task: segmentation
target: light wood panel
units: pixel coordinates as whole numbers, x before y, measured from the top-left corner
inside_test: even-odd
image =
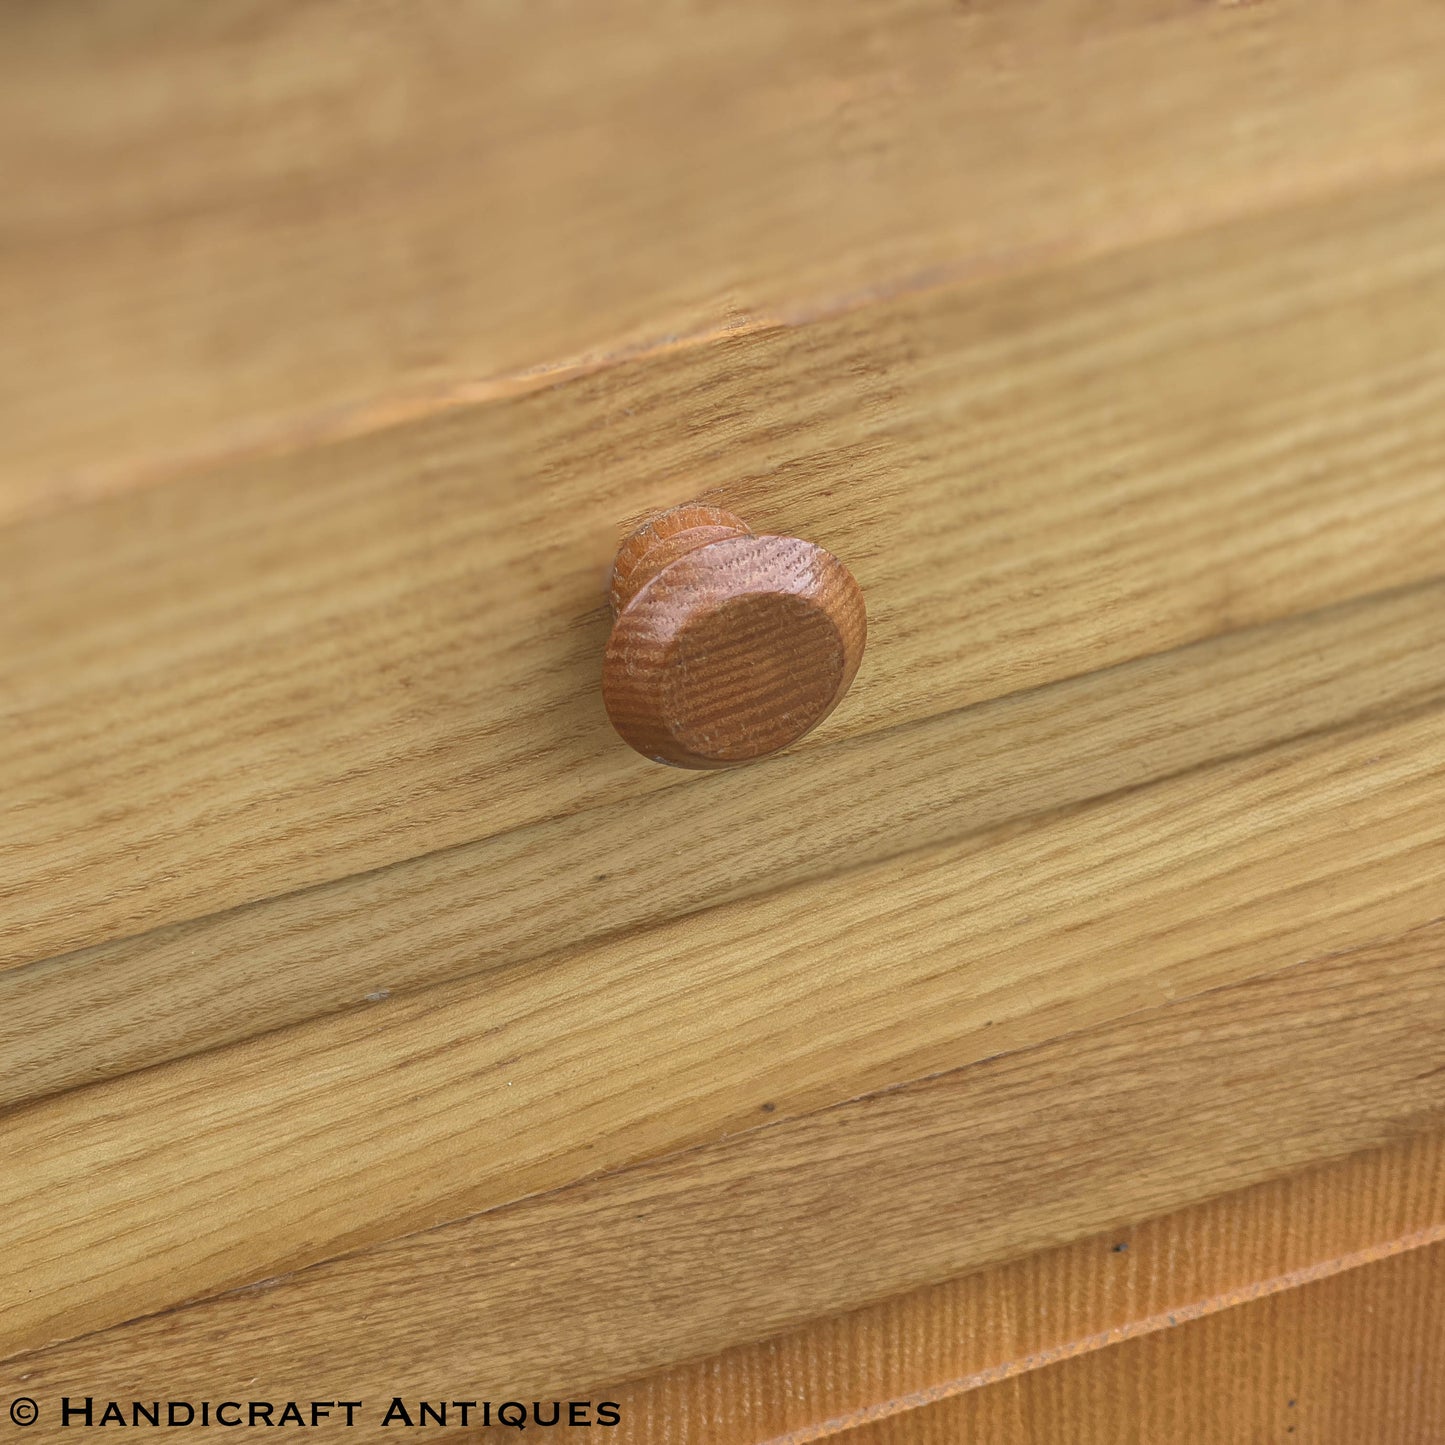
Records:
[[[928,1287],[639,1380],[609,1386],[597,1394],[617,1403],[622,1421],[607,1435],[619,1445],[802,1445],[808,1441],[851,1437],[854,1427],[915,1413],[974,1390],[1134,1340],[1431,1245],[1445,1236],[1445,1139],[1423,1136]],[[1405,1289],[1389,1311],[1396,1316],[1414,1290]],[[960,1440],[995,1438],[961,1431]],[[1164,1438],[1191,1439],[1189,1429]]]
[[[833,9],[748,1],[728,15],[428,3],[407,10],[250,0],[227,10],[83,0],[9,16],[0,68],[0,153],[14,200],[0,220],[0,616],[0,1011],[5,1113],[0,1125],[0,1398],[58,1393],[483,1393],[560,1394],[643,1373],[1445,1121],[1445,715],[1441,711],[1445,257],[1445,35],[1422,0],[1392,0],[1388,22],[1347,5],[1175,9],[1158,0]],[[631,758],[609,734],[596,695],[606,561],[641,512],[700,494],[837,550],[868,591],[874,647],[850,704],[799,756],[731,779],[677,779]],[[912,1415],[936,1434],[997,1399],[1019,1419],[1076,1369],[1065,1363]],[[1169,1334],[1172,1352],[1246,1348],[1248,1306]],[[1104,1357],[1115,1389],[1152,1377],[1165,1348],[1139,1339]],[[1425,1429],[1419,1327],[1393,1339],[1418,1409],[1374,1412]],[[704,833],[663,898],[668,852]],[[1366,1307],[1365,1268],[1333,1307]],[[1376,1248],[1423,1247],[1434,1222]],[[805,803],[829,825],[800,842]]]
[[[938,1405],[832,1437],[837,1445],[955,1445],[964,1441],[988,1441],[992,1445],[1139,1445],[1184,1440],[1233,1445],[1269,1440],[1318,1442],[1322,1445],[1426,1445],[1445,1434],[1445,1331],[1438,1306],[1445,1289],[1445,1246],[1437,1244],[1127,1344],[1019,1377]]]
[[[0,974],[0,1105],[10,1106],[446,979],[501,967],[807,880],[878,862],[1303,736],[1407,708],[1445,693],[1445,584],[1434,583],[1243,632],[778,762],[766,770],[715,778],[702,793],[674,788],[547,822],[366,875]]]
[[[168,475],[229,454],[296,447],[549,380],[567,368],[849,306],[885,289],[1075,257],[1445,159],[1444,40],[1431,0],[1226,7],[1134,0],[1098,4],[781,3],[565,6],[423,0],[400,9],[335,0],[233,0],[221,10],[160,0],[86,0],[63,6],[8,5],[0,64],[0,166],[8,180],[0,242],[5,446],[0,511],[12,515]]]
[[[340,1398],[387,1400],[393,1395],[552,1398],[698,1356],[833,1312],[1386,1142],[1445,1120],[1441,928],[1173,1003],[970,1067],[524,1201],[252,1288],[120,1326],[0,1365],[0,1393],[130,1398],[139,1385],[169,1397],[310,1398],[308,1382],[321,1381]],[[32,1430],[36,1440],[57,1435],[53,1416]],[[374,1421],[345,1438],[385,1438]],[[472,1150],[496,1147],[474,1135]]]
[[[20,1296],[0,1323],[0,1349],[17,1349],[291,1269],[642,1158],[895,1083],[1422,924],[1445,913],[1445,713],[1430,707],[1411,717],[1296,743],[1111,798],[1023,829],[969,838],[455,985],[448,985],[39,1102],[0,1119],[0,1149],[27,1167],[0,1183],[0,1288]]]
[[[628,753],[607,726],[596,684],[607,623],[601,583],[624,517],[706,492],[756,523],[816,539],[849,563],[868,595],[871,648],[849,699],[804,748],[910,721],[1435,574],[1445,553],[1445,384],[1436,319],[1445,307],[1445,180],[1431,179],[1279,214],[997,287],[941,289],[800,329],[773,330],[287,458],[254,460],[0,532],[0,610],[7,616],[0,823],[1,963],[20,964],[667,786],[694,786]]]

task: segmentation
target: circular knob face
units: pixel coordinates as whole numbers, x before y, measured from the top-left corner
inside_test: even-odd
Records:
[[[613,596],[619,611],[604,659],[603,693],[608,714],[623,740],[653,760],[691,768],[721,768],[767,756],[791,745],[829,714],[849,687],[863,654],[867,626],[861,591],[848,569],[824,548],[797,538],[751,534],[731,513],[694,506],[662,514],[623,546],[614,575]]]

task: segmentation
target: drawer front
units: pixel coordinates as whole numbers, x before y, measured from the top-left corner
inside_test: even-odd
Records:
[[[1430,186],[1236,226],[1053,274],[884,301],[863,312],[610,369],[605,374],[279,458],[266,457],[18,524],[0,532],[0,573],[14,641],[8,661],[3,858],[12,966],[698,781],[666,774],[618,748],[599,698],[607,567],[626,526],[650,510],[706,494],[761,528],[810,536],[848,562],[868,598],[870,653],[847,701],[804,747],[816,749],[1379,591],[1428,579],[1445,545],[1445,493],[1431,471],[1444,447],[1436,319],[1445,300],[1444,190]]]

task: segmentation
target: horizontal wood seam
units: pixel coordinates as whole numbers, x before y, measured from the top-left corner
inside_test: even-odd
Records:
[[[506,374],[325,406],[313,412],[235,427],[206,445],[114,469],[96,466],[56,476],[22,498],[0,496],[0,528],[119,494],[192,479],[212,469],[247,460],[321,448],[474,407],[480,407],[570,383],[622,367],[770,331],[796,330],[894,301],[1020,277],[1137,250],[1264,215],[1303,209],[1445,174],[1445,166],[1432,162],[1377,168],[1356,182],[1319,187],[1302,184],[1286,197],[1226,207],[1190,224],[1145,224],[1121,233],[1065,237],[1006,255],[978,257],[836,297],[750,317],[731,324],[571,358]]]
[[[987,1053],[959,1067],[929,1072],[782,1117],[772,1118],[727,1134],[660,1151],[626,1163],[580,1174],[563,1184],[524,1192],[481,1209],[468,1211],[442,1223],[336,1252],[324,1259],[235,1287],[182,1298],[157,1310],[144,1311],[120,1321],[0,1355],[0,1364],[43,1356],[57,1347],[67,1347],[130,1327],[185,1314],[193,1308],[285,1288],[322,1270],[421,1240],[462,1229],[492,1215],[505,1214],[642,1171],[675,1168],[693,1156],[712,1156],[724,1141],[734,1145],[775,1129],[792,1129],[836,1115],[842,1123],[859,1108],[892,1095],[946,1085],[976,1071],[1055,1050],[1070,1039],[1115,1032],[1135,1018],[1166,1013],[1265,985],[1286,982],[1291,975],[1305,977],[1326,962],[1377,952],[1382,947],[1396,947],[1445,924],[1445,914],[1389,938],[1375,940],[1344,949],[1329,950],[1238,981],[1218,983],[1113,1017],[1105,1023],[1065,1029],[1044,1039]],[[1382,1246],[1378,1255],[1365,1248],[1339,1257],[1355,1261],[1332,1268],[1336,1260],[1283,1275],[1278,1288],[1262,1288],[1259,1294],[1220,1295],[1222,1303],[1186,1317],[1195,1318],[1315,1279],[1309,1269],[1322,1268],[1321,1278],[1445,1238],[1444,1223],[1436,1229],[1417,1231]],[[1099,1346],[1070,1344],[1057,1351],[1041,1351],[1033,1365],[982,1371],[953,1388],[954,1381],[938,1388],[946,1393],[919,1392],[918,1403],[900,1407],[907,1410],[1046,1364]],[[1158,1326],[1111,1331],[1098,1337],[1101,1346],[1182,1322],[1186,1315],[1177,1309]],[[759,1442],[763,1445],[793,1445],[793,1436],[778,1442]],[[990,1263],[1003,1265],[1018,1256],[1004,1255]],[[1336,1158],[1319,1160],[1314,1167],[1341,1162]],[[797,1441],[822,1437],[802,1434]],[[865,1422],[852,1419],[852,1427]]]
[[[698,919],[744,901],[784,897],[790,890],[825,877],[842,877],[974,839],[1006,840],[1032,827],[1068,818],[1087,809],[1174,782],[1217,766],[1265,756],[1298,743],[1371,731],[1382,725],[1430,715],[1445,706],[1445,692],[1435,685],[1404,702],[1397,698],[1384,708],[1369,708],[1343,720],[1301,730],[1254,747],[1226,751],[1140,781],[1102,791],[1056,807],[1025,812],[1007,820],[964,829],[912,847],[886,851],[830,869],[820,869],[771,888],[767,886],[648,921],[588,936],[586,947],[611,947],[684,919]],[[478,839],[322,884],[154,929],[113,943],[127,943],[266,908],[282,900],[320,894],[432,858],[463,852],[490,839]],[[439,980],[396,986],[386,996],[399,999],[451,988],[521,964],[546,965],[547,961],[571,953],[569,947],[514,954],[501,963],[490,961]],[[138,1068],[128,1068],[70,1088],[42,1090],[0,1107],[0,1120],[48,1099],[129,1076],[142,1075],[181,1059],[201,1057],[242,1041],[230,1038],[205,1048],[186,1049]],[[325,1019],[351,1014],[371,1005],[357,1000],[243,1035],[247,1041],[283,1034]],[[0,970],[8,978],[32,977],[82,957],[92,950],[83,949]],[[1308,616],[1365,606],[1377,598],[1426,592],[1436,583],[1425,583],[1335,605]],[[905,738],[910,730],[926,726],[936,719],[921,719],[881,731]],[[553,819],[490,835],[497,837],[540,829]],[[1247,631],[1264,633],[1294,619],[1281,619]],[[1042,693],[1063,685],[1062,681],[1026,691]],[[1102,672],[1117,672],[1133,665],[1125,662]],[[612,803],[580,812],[605,812]],[[1203,643],[1172,650],[1184,654]]]
[[[590,937],[588,945],[639,936],[677,918],[701,916],[742,899],[781,895],[800,882],[821,876],[836,876],[977,837],[1003,836],[1020,827],[1071,814],[1104,801],[1123,798],[1222,764],[1258,757],[1289,745],[1428,714],[1445,702],[1445,691],[1430,685],[1403,703],[1368,708],[1342,721],[1292,732],[1260,745],[1222,752],[1138,782],[1094,793],[1061,807],[1031,810],[1007,819],[933,839],[920,847],[880,853],[827,875],[812,874],[784,885],[735,895],[720,903]],[[1426,579],[1218,633],[1157,653],[1147,653],[1087,673],[1075,674],[978,702],[860,733],[815,743],[810,756],[821,759],[829,750],[895,737],[905,741],[910,733],[1002,701],[1044,695],[1087,678],[1100,678],[1126,671],[1142,662],[1185,655],[1227,639],[1266,634],[1289,625],[1365,608],[1390,599],[1421,595],[1445,584],[1445,571]],[[15,978],[64,963],[97,948],[130,945],[146,938],[260,910],[284,900],[297,900],[384,876],[405,867],[462,854],[478,845],[524,836],[561,821],[605,813],[619,805],[617,798],[557,813],[380,865],[215,911],[176,920],[86,946],[0,968],[0,974]],[[492,970],[483,968],[447,976],[448,985]],[[400,997],[439,985],[392,989],[390,997]],[[518,963],[548,957],[550,951],[509,960]],[[351,1011],[345,1008],[314,1014],[312,1018]]]
[[[1444,1241],[1445,1222],[1409,1232],[1403,1236],[1327,1259],[1128,1323],[888,1400],[845,1417],[838,1417],[760,1441],[758,1445],[805,1445],[838,1435],[1042,1368],[1184,1324]]]

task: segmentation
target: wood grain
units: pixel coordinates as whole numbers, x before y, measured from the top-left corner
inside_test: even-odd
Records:
[[[982,835],[712,910],[702,915],[272,1035],[29,1105],[0,1120],[0,1149],[27,1167],[0,1182],[0,1290],[16,1298],[0,1323],[0,1349],[17,1350],[263,1278],[635,1161],[932,1073],[1420,925],[1445,915],[1445,713],[1429,707],[1416,715],[1300,742],[1116,796],[998,836]]]
[[[859,585],[842,562],[817,544],[799,538],[757,534],[732,513],[698,504],[685,504],[650,519],[624,543],[613,566],[609,594],[615,618],[602,663],[602,694],[609,719],[624,741],[651,761],[700,770],[736,766],[781,752],[823,721],[844,697],[862,660],[866,637],[866,607]]]
[[[1063,1411],[1111,1439],[1137,1424],[1093,1393],[1146,1390],[1166,1408],[1139,1427],[1178,1437],[1206,1400],[1252,1410],[1285,1379],[1271,1358],[1213,1387],[1265,1324],[1324,1371],[1345,1372],[1345,1335],[1317,1323],[1439,1289],[1440,1170],[1420,1172],[1445,1123],[1445,485],[1444,31],[1429,4],[1179,7],[1162,0],[861,6],[599,7],[251,0],[211,12],[162,0],[81,0],[7,15],[1,55],[0,380],[0,797],[0,1395],[564,1394],[687,1365],[940,1280],[1027,1275],[1032,1250],[1100,1263],[1073,1240],[1382,1143],[1411,1160],[1405,1196],[1331,1195],[1347,1215],[1200,1252],[1213,1292],[1181,1262],[1124,1302],[1195,1311],[1194,1324],[1052,1316],[1058,1335],[972,1365],[933,1355],[949,1399],[862,1425],[853,1440],[1041,1431]],[[629,524],[690,496],[847,556],[869,597],[873,652],[848,706],[798,752],[738,781],[661,776],[615,745],[598,692],[606,563]],[[1404,1309],[1367,1333],[1368,1385],[1311,1417],[1316,1434],[1434,1428],[1439,1322]],[[1225,1276],[1311,1249],[1237,1309]],[[791,1388],[807,1429],[843,1418]]]
[[[620,1405],[621,1424],[608,1434],[619,1444],[795,1445],[842,1436],[857,1426],[909,1414],[1008,1379],[1164,1331],[1427,1246],[1445,1236],[1445,1138],[1426,1135],[953,1279],[638,1380],[608,1386],[602,1394]],[[1415,1295],[1403,1290],[1390,1314]],[[962,1430],[955,1439],[993,1439]],[[1189,1430],[1160,1438],[1189,1439]]]
[[[714,779],[703,793],[670,788],[300,893],[0,974],[0,1106],[8,1106],[439,982],[508,966],[833,873],[863,867],[1309,735],[1416,707],[1445,691],[1445,584],[1435,583],[1216,638],[1165,654],[788,759],[739,779]]]
[[[426,0],[400,10],[337,0],[233,0],[221,12],[159,0],[85,0],[63,6],[7,6],[0,64],[0,168],[8,178],[0,257],[5,437],[0,512],[14,516],[201,467],[227,455],[292,448],[495,396],[621,356],[857,305],[880,290],[1085,256],[1445,160],[1445,107],[1438,80],[1445,44],[1431,0],[1392,0],[1383,14],[1340,0],[1297,6],[1189,6],[1154,0],[1021,7],[995,0],[960,8],[913,0],[826,6],[753,0],[722,12],[700,3],[555,7]]]
[[[624,518],[704,494],[767,530],[806,536],[847,559],[869,599],[870,662],[841,709],[802,748],[910,721],[1435,574],[1445,551],[1445,390],[1436,319],[1445,305],[1445,181],[1437,177],[1307,207],[993,287],[947,287],[804,328],[770,330],[290,457],[255,460],[0,531],[0,604],[11,629],[3,663],[0,963],[18,964],[325,881],[656,788],[686,785],[619,748],[598,698],[606,571]]]
[[[1135,1445],[1182,1440],[1207,1442],[1304,1441],[1349,1445],[1366,1439],[1384,1445],[1423,1445],[1445,1434],[1445,1340],[1438,1304],[1445,1289],[1445,1246],[1437,1244],[1102,1352],[1070,1360],[916,1412],[830,1437],[840,1445],[952,1445],[982,1439],[1000,1445],[1042,1445],[1062,1439],[1085,1445]]]
[[[1143,1011],[1135,1017],[548,1194],[242,1291],[120,1326],[0,1365],[0,1391],[52,1399],[62,1393],[130,1398],[138,1388],[168,1396],[310,1398],[307,1382],[322,1381],[341,1398],[438,1397],[461,1392],[545,1399],[636,1375],[867,1302],[1403,1137],[1444,1120],[1442,928]],[[58,1434],[52,1417],[32,1431],[38,1440]],[[381,1438],[385,1432],[358,1428],[347,1439]]]

